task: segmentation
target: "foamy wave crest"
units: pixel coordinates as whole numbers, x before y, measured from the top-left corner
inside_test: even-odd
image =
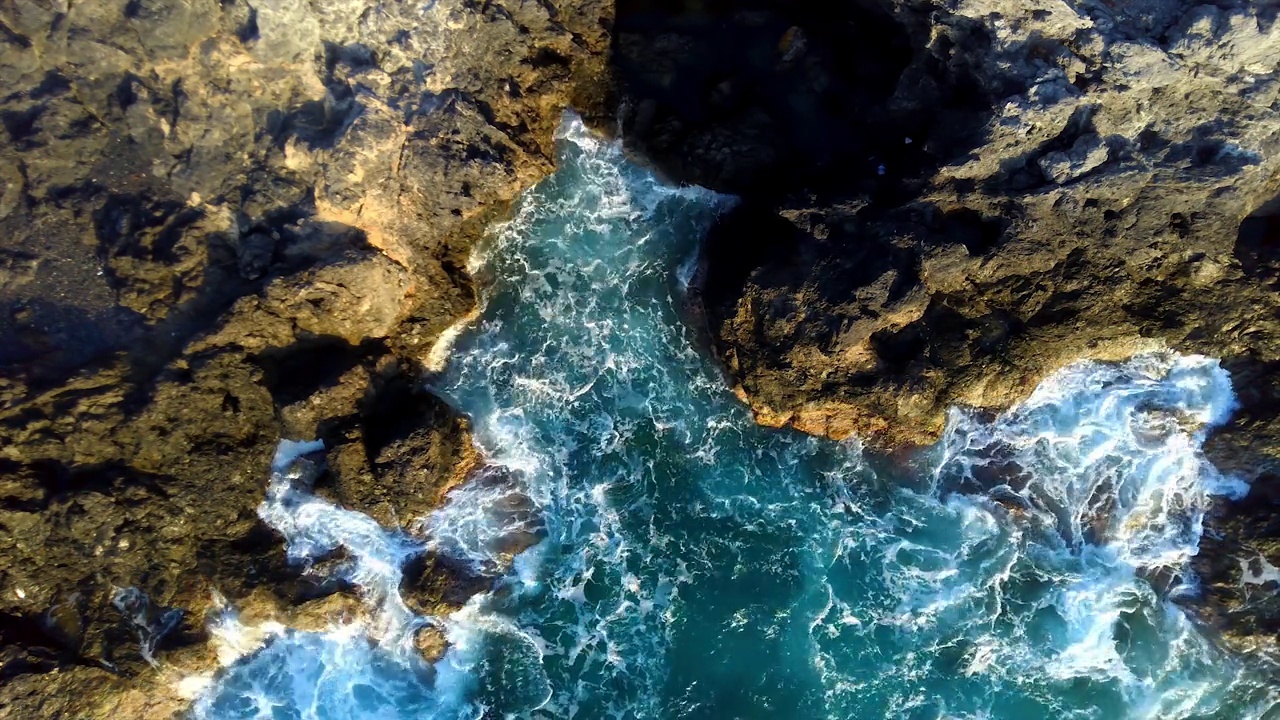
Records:
[[[513,558],[525,549],[537,543],[545,535],[541,517],[534,500],[526,494],[524,476],[517,470],[498,465],[492,465],[483,469],[462,486],[451,491],[445,505],[418,524],[422,531],[429,538],[428,547],[435,552],[467,562],[473,571],[483,574],[501,574],[510,569]]]
[[[1239,481],[1224,479],[1200,451],[1207,430],[1226,421],[1235,405],[1229,376],[1214,359],[1165,353],[1144,355],[1125,363],[1084,362],[1070,366],[1044,380],[1030,398],[988,424],[973,413],[953,409],[941,446],[941,459],[933,474],[943,482],[954,483],[957,476],[973,486],[1000,484],[999,496],[1006,500],[1015,496],[1029,511],[1048,513],[1067,543],[1078,552],[1088,548],[1113,554],[1114,561],[1136,569],[1181,571],[1198,546],[1208,495],[1246,490]]]
[[[212,691],[198,700],[193,711],[197,718],[272,720],[279,718],[295,718],[299,720],[328,720],[336,718],[422,719],[461,717],[442,705],[432,688],[430,669],[418,659],[390,654],[370,640],[363,629],[353,625],[321,633],[286,631],[245,660],[225,669]]]
[[[263,520],[285,538],[288,557],[293,563],[308,564],[343,549],[348,556],[341,575],[360,588],[370,606],[377,609],[374,634],[390,646],[408,649],[414,631],[422,622],[405,604],[399,590],[403,577],[403,567],[410,558],[425,551],[421,544],[404,533],[384,528],[369,516],[340,507],[309,493],[317,467],[305,459],[306,454],[323,450],[323,442],[302,443],[286,440],[281,442],[275,458],[265,498],[258,511]]]
[[[324,450],[324,443],[283,440],[278,446],[260,516],[286,539],[286,551],[290,561],[306,565],[343,550],[346,558],[339,575],[359,588],[372,617],[345,620],[322,632],[299,632],[273,622],[255,628],[241,624],[233,607],[227,607],[211,629],[218,643],[220,661],[225,667],[195,700],[193,716],[206,720],[297,718],[301,720],[326,720],[330,718],[463,718],[460,686],[432,682],[434,671],[417,656],[413,647],[414,634],[425,624],[440,620],[415,616],[399,593],[405,563],[425,548],[404,533],[384,528],[367,515],[341,508],[311,494],[310,489],[320,466],[311,456]]]

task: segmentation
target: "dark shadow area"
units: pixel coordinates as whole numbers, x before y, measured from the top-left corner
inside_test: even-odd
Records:
[[[118,289],[122,281],[110,271],[112,258],[123,257],[160,263],[176,263],[174,248],[188,228],[203,217],[203,213],[177,201],[166,201],[142,195],[109,194],[103,205],[93,214],[100,258],[114,287]]]
[[[996,355],[1000,352],[1013,332],[1020,328],[1015,320],[1003,313],[997,312],[974,318],[969,317],[954,308],[954,301],[945,296],[934,299],[920,318],[895,331],[881,330],[872,335],[870,341],[881,364],[877,371],[869,380],[874,381],[885,376],[913,376],[932,366],[956,364],[970,354]]]
[[[45,110],[44,106],[36,105],[21,111],[5,111],[0,114],[0,123],[4,128],[10,141],[22,149],[29,149],[40,144],[32,138],[38,134],[37,122]]]
[[[68,652],[64,643],[37,618],[4,612],[0,614],[0,647],[8,650],[4,663],[0,665],[0,681],[26,673],[44,673],[52,671],[63,664],[75,661],[74,653]]]
[[[96,246],[85,258],[49,258],[20,250],[0,251],[0,376],[21,381],[29,395],[53,387],[79,372],[95,372],[123,359],[129,368],[125,413],[146,403],[156,376],[196,337],[213,329],[238,299],[261,292],[274,279],[345,260],[369,247],[363,231],[341,223],[311,220],[315,211],[313,194],[288,187],[259,187],[241,205],[251,210],[264,203],[268,209],[239,217],[239,233],[209,232],[203,225],[201,212],[158,192],[106,193],[96,186],[69,188],[60,202],[97,206],[91,217]],[[125,294],[158,309],[151,318],[120,303]],[[203,250],[202,264],[193,266],[188,256],[194,246]],[[85,277],[101,286],[88,296]],[[282,204],[277,200],[297,195],[296,201]],[[92,267],[102,268],[96,279]]]
[[[905,31],[873,3],[828,4],[768,1],[691,3],[624,0],[618,3],[613,60],[625,100],[620,122],[625,141],[673,178],[747,196],[775,198],[797,186],[812,188],[845,183],[850,175],[875,174],[880,163],[895,162],[910,154],[888,146],[871,127],[886,124],[885,105],[913,54]],[[893,146],[904,146],[905,133],[894,131]]]
[[[1172,145],[1167,149],[1163,161],[1172,165],[1179,165],[1187,175],[1197,178],[1223,178],[1235,175],[1247,167],[1259,165],[1263,159],[1257,152],[1245,149],[1227,142],[1220,137],[1221,129],[1210,125],[1196,127],[1194,139]]]
[[[715,266],[708,271],[702,285],[703,300],[735,297],[757,268],[784,268],[789,267],[804,238],[800,230],[767,206],[746,205],[725,215],[717,224],[715,233],[707,239],[717,244],[715,248],[705,248],[705,254],[715,258]]]
[[[1234,247],[1234,254],[1246,276],[1261,279],[1273,284],[1280,278],[1280,196],[1260,206],[1241,222]]]
[[[699,184],[739,195],[741,202],[712,228],[704,243],[703,301],[713,334],[734,318],[744,295],[753,294],[753,310],[767,328],[774,319],[797,339],[823,347],[836,347],[847,321],[874,315],[919,287],[922,257],[933,248],[961,243],[972,258],[991,254],[1006,240],[1013,217],[988,217],[964,207],[940,207],[919,199],[941,165],[963,158],[984,141],[994,103],[1020,88],[993,85],[987,63],[993,43],[984,24],[958,17],[922,17],[920,9],[900,8],[893,15],[877,2],[826,3],[770,0],[687,2],[679,0],[623,0],[618,3],[612,60],[624,102],[619,121],[625,144],[671,181]],[[877,341],[898,363],[924,357],[940,327],[925,322]],[[1048,182],[1031,158],[1021,158],[1008,181],[1037,187]],[[1068,148],[1090,125],[1086,112],[1043,149]],[[964,330],[990,339],[983,346],[998,348],[1003,342],[998,322]],[[787,299],[803,286],[806,300],[803,312]],[[751,352],[770,355],[772,340],[751,346]],[[949,30],[943,36],[922,31],[941,24]]]
[[[958,208],[945,213],[941,224],[945,229],[946,236],[950,241],[962,243],[971,256],[984,256],[1000,244],[1010,224],[1008,220],[1003,218],[986,217],[969,208]]]
[[[242,218],[239,237],[223,233],[209,233],[198,241],[205,244],[207,259],[199,286],[189,293],[160,320],[136,335],[126,348],[134,388],[127,401],[128,406],[136,407],[147,399],[153,379],[196,337],[215,328],[224,314],[242,297],[259,293],[274,279],[295,274],[303,270],[343,261],[353,251],[367,248],[367,239],[362,231],[340,223],[310,221],[309,217],[314,211],[314,198],[308,193],[299,202],[268,211],[258,218]],[[180,209],[163,220],[158,238],[162,238],[177,222],[185,232],[185,210]],[[162,256],[155,264],[155,272],[168,273],[168,264]],[[137,239],[122,239],[125,247],[137,247]],[[129,277],[118,282],[134,282],[137,278]],[[159,241],[160,250],[170,242]]]
[[[27,512],[37,512],[80,493],[95,493],[111,496],[123,491],[133,492],[137,488],[149,494],[162,497],[168,496],[165,487],[173,481],[169,476],[143,472],[117,462],[88,465],[68,465],[55,460],[43,459],[24,464],[8,461],[0,461],[0,473],[8,484],[0,496],[0,507]]]
[[[304,102],[300,106],[284,115],[279,122],[280,137],[294,136],[306,143],[310,149],[331,149],[336,146],[364,109],[356,100],[350,85],[343,83],[333,83],[328,86],[323,99]]]
[[[325,61],[325,95],[319,99],[307,101],[286,111],[272,111],[267,118],[266,131],[282,147],[288,137],[293,136],[304,142],[313,150],[335,148],[364,110],[357,98],[357,90],[347,78],[364,70],[375,67],[377,59],[371,49],[362,44],[338,45],[327,41],[324,45]],[[241,41],[248,43],[256,41],[257,13],[252,9]]]
[[[96,313],[82,308],[51,302],[43,298],[33,298],[26,300],[14,300],[4,305],[0,317],[0,377],[20,378],[35,391],[59,383],[79,368],[89,368],[127,347],[145,328],[145,320],[140,314],[120,306]]]
[[[201,545],[196,554],[198,570],[207,577],[219,578],[225,586],[220,589],[232,598],[248,596],[255,588],[264,587],[290,604],[297,604],[341,592],[355,590],[351,584],[332,571],[348,561],[345,551],[338,550],[309,564],[292,564],[288,562],[284,540],[277,532],[260,520],[255,520],[251,528],[242,536],[230,541],[212,541]]]
[[[982,184],[986,192],[994,194],[1005,192],[1020,192],[1041,186],[1051,181],[1036,162],[1053,152],[1068,152],[1082,136],[1097,135],[1092,118],[1097,109],[1091,106],[1081,106],[1075,110],[1062,130],[1055,136],[1024,155],[1006,159],[1001,162],[1001,171]]]
[[[260,38],[260,31],[258,23],[258,13],[256,8],[247,4],[247,15],[245,20],[236,33],[237,39],[243,44],[250,45],[254,43]]]
[[[286,406],[305,399],[320,389],[337,384],[340,377],[370,355],[385,351],[379,343],[367,343],[368,347],[351,345],[344,339],[333,336],[320,336],[301,340],[284,348],[270,348],[251,358],[263,371],[264,382],[277,406]]]
[[[417,369],[401,367],[389,376],[378,379],[372,392],[367,395],[360,409],[361,434],[365,445],[367,459],[371,466],[375,466],[383,449],[399,441],[403,441],[424,428],[443,428],[457,425],[459,434],[464,423],[460,414],[443,400],[426,388]]]

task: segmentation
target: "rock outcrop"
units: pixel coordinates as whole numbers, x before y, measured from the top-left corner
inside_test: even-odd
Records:
[[[7,141],[0,146],[0,482],[0,712],[7,717],[162,717],[183,707],[172,682],[152,665],[198,668],[212,662],[205,628],[214,592],[288,608],[340,589],[321,575],[286,566],[280,540],[257,516],[275,443],[282,437],[325,439],[331,471],[316,490],[389,523],[407,523],[425,512],[476,462],[464,420],[420,389],[420,375],[439,336],[475,305],[464,260],[491,217],[552,167],[552,132],[567,105],[599,119],[608,101],[607,33],[613,7],[601,1],[517,3],[246,0],[15,0],[0,7],[0,116]]]
[[[1219,467],[1254,479],[1253,492],[1243,506],[1226,503],[1211,516],[1197,570],[1206,584],[1205,617],[1244,646],[1274,634],[1276,614],[1275,474],[1280,467],[1280,312],[1277,195],[1280,191],[1280,26],[1274,6],[1237,1],[969,0],[867,0],[834,7],[820,3],[619,3],[616,59],[624,102],[623,136],[671,177],[739,193],[744,201],[719,223],[706,244],[703,295],[716,350],[760,421],[842,438],[854,433],[885,449],[927,443],[938,436],[950,405],[1002,408],[1023,397],[1049,372],[1074,360],[1120,358],[1147,349],[1168,348],[1222,358],[1240,393],[1236,420],[1210,440],[1209,452]]]

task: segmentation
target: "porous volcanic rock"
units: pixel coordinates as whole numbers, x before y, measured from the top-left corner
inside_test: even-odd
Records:
[[[389,523],[407,523],[427,510],[476,462],[464,419],[421,390],[420,374],[439,336],[475,306],[464,259],[490,219],[552,167],[552,131],[569,105],[602,124],[610,86],[606,60],[612,5],[598,0],[399,3],[374,0],[102,0],[14,0],[0,6],[0,120],[6,140],[0,147],[0,553],[0,715],[7,717],[165,717],[185,704],[161,667],[208,665],[206,622],[215,589],[235,603],[267,594],[283,609],[334,592],[336,584],[286,564],[280,540],[256,515],[278,439],[321,437],[329,447],[330,473],[317,490]]]
[[[1280,462],[1280,101],[1280,25],[1274,3],[1161,0],[865,0],[839,4],[798,1],[664,3],[627,0],[618,4],[615,62],[621,86],[623,137],[668,176],[738,193],[743,201],[712,230],[705,247],[702,299],[716,351],[759,421],[836,437],[857,434],[882,449],[930,443],[942,429],[947,408],[958,404],[998,410],[1024,397],[1048,373],[1075,360],[1120,358],[1162,347],[1221,358],[1237,388],[1241,405],[1232,423],[1211,438],[1207,451],[1220,468],[1256,480],[1244,505],[1224,503],[1211,514],[1197,570],[1206,584],[1206,617],[1242,646],[1274,639],[1280,583],[1267,574],[1280,564],[1274,497]]]

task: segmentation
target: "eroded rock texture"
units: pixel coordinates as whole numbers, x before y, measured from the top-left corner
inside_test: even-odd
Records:
[[[1080,358],[1118,358],[1161,346],[1220,357],[1232,375],[1242,404],[1234,422],[1210,441],[1217,465],[1258,479],[1246,504],[1217,508],[1197,568],[1208,588],[1206,617],[1244,646],[1275,635],[1277,582],[1268,569],[1280,565],[1273,487],[1280,464],[1280,293],[1280,216],[1274,200],[1280,191],[1280,28],[1274,3],[1075,0],[891,0],[842,3],[655,3],[619,2],[616,62],[624,90],[623,134],[671,176],[740,193],[744,202],[715,229],[706,247],[704,302],[716,349],[760,421],[838,437],[856,434],[883,448],[929,442],[940,432],[949,405],[1001,408],[1025,395],[1048,371]]]
[[[152,664],[206,668],[205,623],[213,592],[287,609],[340,588],[285,564],[279,538],[256,517],[274,446],[280,437],[326,439],[331,469],[317,490],[388,523],[406,523],[425,512],[475,461],[464,420],[419,389],[419,375],[440,332],[471,311],[475,299],[462,266],[473,241],[513,196],[551,169],[552,131],[567,105],[594,116],[607,101],[606,34],[613,7],[601,1],[380,3],[374,0],[102,0],[9,0],[0,4],[0,115],[6,140],[0,147],[0,464],[0,713],[10,717],[163,717],[183,704]]]

